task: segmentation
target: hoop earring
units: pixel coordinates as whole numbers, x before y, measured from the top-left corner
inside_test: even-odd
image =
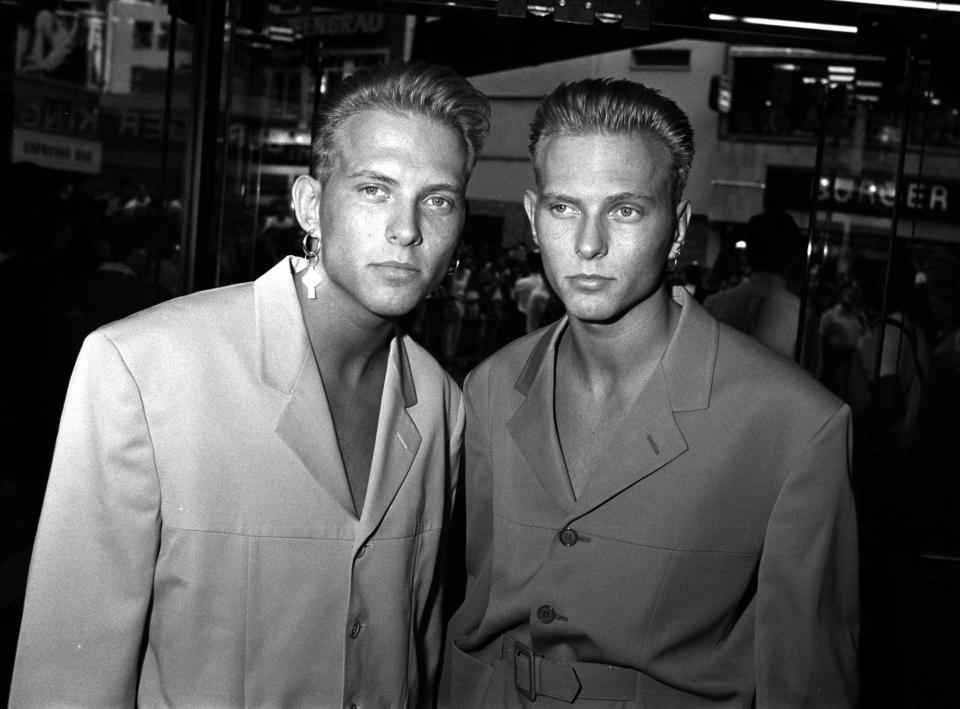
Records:
[[[679,253],[669,254],[666,265],[666,270],[669,272],[673,272],[677,267],[679,259]]]
[[[319,245],[320,236],[317,229],[312,231],[304,234],[302,242],[302,247],[305,257],[311,265],[315,264],[318,260],[318,252],[310,248],[310,239],[316,239]]]
[[[320,239],[320,233],[318,228],[304,235],[302,246],[305,257],[308,262],[306,273],[302,276],[301,281],[305,285],[308,299],[316,299],[316,289],[322,280],[316,269],[319,259],[319,252],[310,248],[310,239],[317,239],[317,249],[319,249]]]

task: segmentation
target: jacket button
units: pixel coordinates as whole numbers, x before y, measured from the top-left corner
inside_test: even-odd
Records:
[[[355,558],[359,559],[360,558],[364,555],[366,550],[367,550],[367,546],[368,545],[364,544],[358,550]]]
[[[537,609],[537,617],[540,622],[544,624],[551,624],[556,618],[556,612],[550,605],[544,605]]]
[[[559,539],[562,545],[567,547],[571,547],[578,543],[579,537],[578,533],[574,529],[566,528],[559,533]]]
[[[362,628],[362,624],[359,620],[355,620],[351,628],[350,633],[350,637],[355,640],[359,635]]]

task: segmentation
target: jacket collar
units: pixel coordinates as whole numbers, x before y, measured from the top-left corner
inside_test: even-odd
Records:
[[[624,419],[614,443],[601,453],[594,468],[603,473],[590,478],[578,498],[574,496],[557,436],[553,412],[556,347],[567,324],[566,317],[547,328],[535,344],[515,384],[515,389],[525,397],[506,424],[509,433],[545,491],[561,506],[569,520],[582,516],[625,489],[664,467],[687,450],[687,443],[673,413],[679,411],[703,409],[708,406],[715,362],[718,333],[716,322],[686,293],[676,295],[682,306],[681,317],[656,371],[648,382],[634,407]]]
[[[258,357],[258,374],[263,384],[283,393],[291,394],[306,360],[312,358],[311,346],[297,296],[295,275],[307,266],[306,259],[290,255],[279,262],[254,282],[254,291]],[[401,396],[405,409],[417,404],[417,395],[411,368],[403,337],[398,328],[391,346],[391,360],[395,359],[400,372]]]
[[[716,360],[718,340],[718,327],[716,322],[691,295],[681,288],[674,293],[674,297],[682,306],[681,314],[675,331],[665,350],[661,364],[672,411],[702,410],[708,407]],[[559,337],[566,328],[568,320],[566,316],[545,329],[541,337],[534,346],[515,384],[515,390],[527,397],[543,366],[553,366]]]
[[[302,463],[305,470],[358,524],[354,543],[360,545],[375,532],[388,511],[420,448],[422,437],[409,411],[418,401],[403,336],[392,337],[383,389],[373,458],[363,510],[358,520],[343,464],[325,388],[313,354],[297,297],[294,276],[302,259],[291,257],[282,261],[255,282],[254,291],[260,381],[286,398],[276,423],[277,434]]]

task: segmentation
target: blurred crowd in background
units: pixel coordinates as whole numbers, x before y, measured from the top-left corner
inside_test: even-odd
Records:
[[[0,231],[0,289],[7,344],[3,348],[2,426],[15,449],[8,459],[24,461],[4,474],[4,487],[33,487],[41,495],[69,374],[85,335],[101,325],[180,294],[180,206],[175,200],[164,203],[133,179],[86,193],[68,181],[52,182],[45,172],[25,164],[15,166],[4,195],[5,228]],[[817,354],[803,362],[814,377],[852,404],[858,425],[856,455],[860,471],[872,457],[894,467],[894,478],[911,477],[896,511],[914,531],[903,543],[950,545],[960,539],[960,489],[954,472],[960,468],[960,260],[947,249],[895,255],[888,294],[883,350],[900,381],[897,399],[883,421],[876,414],[873,379],[887,264],[854,256],[842,272],[830,261],[811,270],[804,317]],[[442,285],[402,324],[459,380],[485,357],[512,340],[559,318],[564,309],[543,274],[539,253],[521,244],[506,248],[489,241],[464,242]],[[233,282],[255,278],[287,254],[300,254],[302,234],[286,200],[277,200],[254,216],[239,210],[226,210],[228,220],[256,219],[247,241],[225,246],[222,267]],[[739,238],[720,252],[711,266],[689,261],[667,275],[675,288],[684,288],[700,302],[750,281],[751,267]],[[799,295],[803,262],[794,260],[783,276],[788,289]],[[26,536],[32,533],[33,520],[24,520]]]

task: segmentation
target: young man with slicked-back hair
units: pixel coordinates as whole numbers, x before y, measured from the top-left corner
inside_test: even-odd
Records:
[[[419,706],[432,703],[440,651],[441,571],[438,560],[457,476],[464,412],[457,384],[395,323],[440,282],[454,253],[465,218],[465,187],[487,131],[489,108],[485,98],[452,71],[434,66],[398,64],[364,70],[347,79],[320,107],[311,177],[299,177],[292,191],[307,258],[287,257],[256,281],[186,296],[103,327],[87,339],[71,380],[33,556],[11,694],[12,707],[342,707]]]
[[[675,301],[665,284],[665,271],[675,264],[687,233],[691,205],[681,197],[693,158],[693,132],[685,113],[659,92],[630,81],[597,79],[562,85],[541,104],[532,125],[531,150],[537,185],[523,200],[548,278],[566,308],[566,317],[509,345],[476,368],[465,381],[466,596],[449,627],[440,700],[442,707],[851,707],[857,700],[857,529],[848,475],[849,409],[796,365],[713,318],[680,288]]]

